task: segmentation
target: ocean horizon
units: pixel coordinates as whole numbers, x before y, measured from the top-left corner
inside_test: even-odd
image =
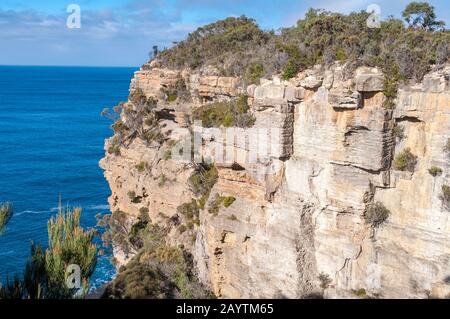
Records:
[[[109,213],[109,207],[107,201],[110,191],[98,162],[104,155],[103,145],[105,139],[112,135],[110,120],[101,117],[100,113],[104,107],[110,107],[127,100],[130,80],[138,68],[130,67],[55,66],[0,66],[0,146],[4,155],[0,164],[0,202],[12,202],[14,209],[14,215],[7,228],[5,235],[0,238],[0,281],[4,282],[9,278],[22,273],[26,261],[30,254],[30,246],[32,242],[47,245],[47,220],[56,214],[60,195],[64,206],[83,207],[82,222],[83,227],[94,227],[96,223],[95,215],[99,213]],[[113,278],[115,270],[110,261],[110,255],[99,257],[96,270],[91,282],[93,288],[97,288]]]

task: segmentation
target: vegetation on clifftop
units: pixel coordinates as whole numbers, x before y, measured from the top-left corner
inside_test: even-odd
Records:
[[[420,80],[430,69],[431,65],[440,65],[447,61],[450,55],[450,32],[444,29],[444,23],[437,20],[433,7],[426,3],[412,3],[402,12],[405,23],[401,20],[391,17],[381,23],[380,28],[371,28],[367,26],[368,12],[355,12],[348,14],[335,13],[323,10],[311,9],[292,27],[280,29],[279,32],[261,30],[254,20],[244,16],[228,18],[202,27],[193,32],[183,41],[174,47],[163,51],[157,56],[163,65],[174,68],[188,67],[196,69],[206,66],[215,66],[225,75],[244,76],[252,84],[257,78],[281,72],[286,79],[294,76],[300,71],[319,63],[330,64],[337,60],[350,62],[350,69],[363,65],[381,67],[387,76],[386,89],[395,89],[395,83],[403,79],[413,79]]]

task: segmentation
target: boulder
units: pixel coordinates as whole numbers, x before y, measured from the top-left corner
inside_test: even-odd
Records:
[[[323,80],[322,78],[319,78],[313,75],[309,76],[308,75],[305,79],[300,82],[300,86],[301,86],[308,89],[315,89],[319,88],[322,84]]]
[[[361,99],[361,95],[359,92],[343,89],[335,89],[329,91],[328,96],[328,101],[331,106],[335,109],[358,109],[362,106]]]

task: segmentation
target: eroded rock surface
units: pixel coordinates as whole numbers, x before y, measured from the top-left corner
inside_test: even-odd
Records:
[[[319,67],[303,72],[290,81],[262,80],[260,85],[243,87],[240,79],[219,76],[213,72],[198,73],[151,68],[137,72],[130,89],[140,88],[149,96],[162,97],[164,87],[172,84],[180,78],[184,79],[192,97],[192,105],[171,104],[176,119],[164,120],[166,135],[175,140],[182,140],[189,123],[185,120],[191,109],[211,101],[233,99],[246,92],[255,123],[253,127],[236,129],[231,144],[220,155],[214,151],[218,145],[223,145],[227,137],[220,129],[194,128],[201,134],[203,146],[200,155],[214,159],[219,176],[199,217],[200,223],[181,235],[175,227],[169,237],[175,243],[183,243],[194,255],[200,280],[212,288],[217,297],[236,298],[300,298],[322,294],[328,298],[345,297],[418,298],[450,296],[450,213],[440,198],[442,184],[450,185],[450,158],[444,147],[450,135],[450,66],[428,74],[421,83],[401,86],[394,110],[384,109],[383,76],[379,69],[359,68],[349,79],[344,76],[344,66],[338,64],[328,69]],[[167,158],[168,145],[150,147],[137,138],[118,155],[109,154],[100,162],[112,191],[110,200],[111,210],[120,210],[137,217],[140,209],[146,206],[153,222],[161,223],[178,216],[177,207],[196,198],[187,182],[194,169],[194,165]],[[388,219],[377,227],[367,224],[364,218],[368,205],[380,201],[390,212]],[[413,173],[394,171],[392,161],[406,147],[417,156],[417,165]],[[249,142],[266,128],[267,152],[255,157],[255,144]],[[208,213],[216,194],[236,199],[227,207],[221,205],[217,214]],[[442,169],[442,174],[433,177],[427,170],[433,165]],[[139,203],[130,202],[129,191],[142,198]],[[138,172],[135,166],[142,162],[149,163],[144,172]],[[402,139],[394,135],[394,127],[402,127]],[[324,286],[323,277],[330,279]]]

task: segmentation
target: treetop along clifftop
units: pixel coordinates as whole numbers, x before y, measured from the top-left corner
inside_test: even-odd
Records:
[[[244,16],[228,18],[202,27],[191,33],[186,39],[175,46],[160,52],[157,58],[163,66],[174,68],[185,68],[197,69],[207,66],[215,66],[223,75],[242,76],[249,83],[255,82],[255,78],[264,77],[281,73],[285,79],[291,78],[299,72],[316,64],[330,64],[337,60],[346,61],[354,68],[362,65],[379,67],[395,81],[410,79],[419,80],[430,70],[432,65],[441,65],[450,58],[450,32],[444,29],[444,22],[436,20],[435,9],[427,4],[412,2],[402,13],[407,25],[401,20],[391,17],[381,23],[380,28],[372,28],[367,25],[368,13],[363,11],[344,14],[314,9],[310,9],[303,19],[299,20],[295,26],[281,29],[277,32],[262,30],[254,20]]]

